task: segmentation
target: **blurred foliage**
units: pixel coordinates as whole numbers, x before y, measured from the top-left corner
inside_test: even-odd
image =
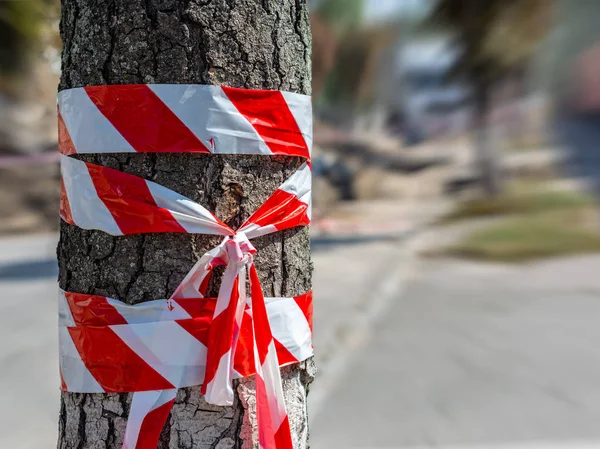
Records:
[[[376,28],[365,28],[349,31],[343,35],[339,42],[334,67],[327,80],[325,96],[328,102],[334,105],[346,107],[360,107],[370,103],[378,69],[380,65],[383,51],[397,39],[398,31],[393,27],[378,27]]]
[[[337,48],[337,38],[335,33],[326,20],[315,12],[310,17],[312,33],[312,81],[313,95],[319,95],[324,89],[326,80],[333,66],[335,60]]]
[[[313,35],[313,88],[315,94],[320,94],[317,100],[330,106],[353,108],[368,103],[371,97],[375,76],[382,52],[397,37],[397,31],[393,27],[365,27],[363,23],[365,5],[363,0],[320,0],[312,12],[311,19]]]
[[[544,43],[538,65],[538,78],[545,89],[554,96],[558,103],[562,102],[573,93],[573,88],[577,86],[578,80],[573,77],[575,69],[582,55],[586,50],[594,48],[600,40],[600,28],[597,23],[600,15],[600,2],[593,0],[555,0],[556,5],[554,14],[555,18],[551,32]]]
[[[363,0],[321,0],[317,5],[313,13],[322,19],[327,25],[333,29],[336,34],[344,33],[349,29],[353,29],[357,28],[362,24],[365,5]]]
[[[549,0],[488,0],[484,2],[480,0],[441,0],[433,11],[432,22],[448,27],[455,35],[458,43],[462,49],[462,53],[452,73],[466,73],[474,83],[490,83],[504,75],[511,70],[528,62],[548,28],[553,3]]]
[[[58,33],[52,28],[59,13],[59,0],[0,0],[0,44],[0,87],[5,86],[19,73],[30,56],[46,45],[58,45]]]

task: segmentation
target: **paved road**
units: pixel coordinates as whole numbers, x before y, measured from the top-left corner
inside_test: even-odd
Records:
[[[600,256],[585,257],[515,267],[436,261],[423,262],[417,277],[409,282],[403,295],[397,299],[376,326],[370,339],[355,355],[337,386],[313,418],[312,439],[314,449],[361,448],[402,448],[427,447],[485,449],[558,448],[571,449],[600,447],[600,275]]]
[[[0,448],[27,449],[44,449],[54,447],[59,397],[59,381],[57,361],[56,266],[52,259],[55,251],[55,236],[29,236],[24,238],[4,239],[0,241],[0,290],[2,297],[0,304],[0,388]]]
[[[0,448],[27,449],[43,449],[55,447],[59,398],[59,384],[57,353],[56,279],[57,271],[55,260],[56,237],[52,235],[0,239],[0,289],[3,298],[0,304],[0,396]],[[319,349],[317,356],[321,380],[326,374],[329,359],[340,349],[354,321],[363,311],[372,284],[380,274],[396,264],[398,259],[397,243],[385,238],[337,242],[322,238],[313,249],[315,304],[315,346]],[[366,267],[364,260],[371,261]]]

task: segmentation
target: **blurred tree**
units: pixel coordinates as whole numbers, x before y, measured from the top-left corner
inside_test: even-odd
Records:
[[[60,31],[63,41],[61,89],[93,85],[156,83],[193,83],[255,89],[278,89],[309,95],[311,90],[311,37],[306,0],[206,0],[199,2],[186,0],[102,1],[62,0]],[[170,296],[200,255],[220,242],[215,236],[163,233],[114,237],[100,231],[89,231],[61,222],[58,249],[60,288],[70,291],[110,296],[131,304]],[[230,226],[237,227],[249,216],[253,205],[261,203],[305,161],[298,157],[243,155],[204,155],[176,153],[81,154],[75,157],[152,179],[205,205]],[[254,378],[236,381],[233,407],[215,407],[202,400],[199,387],[181,388],[168,422],[160,437],[159,449],[253,447],[252,434]],[[59,420],[58,449],[93,448],[122,449],[124,426],[131,397],[126,393],[98,394],[62,392]],[[262,285],[267,296],[295,296],[310,289],[311,272],[308,227],[286,230],[258,238],[256,260]],[[311,360],[281,368],[295,449],[308,448],[307,391],[315,371]]]
[[[326,103],[351,112],[356,108],[367,103],[371,100],[376,73],[383,51],[397,36],[397,31],[394,26],[364,27],[363,22],[365,6],[364,0],[321,0],[316,3],[311,14],[311,22],[313,26],[313,85],[316,94],[322,93],[321,99]]]
[[[312,85],[313,91],[313,95],[318,96],[324,89],[326,80],[334,64],[336,55],[337,45],[337,38],[335,33],[326,20],[317,13],[312,13],[310,18],[312,33],[312,76],[313,80]]]
[[[26,1],[9,0],[0,2],[0,43],[0,77],[5,80],[20,71],[32,49],[39,45],[45,27],[48,14],[57,3],[53,0],[32,0]]]
[[[376,27],[348,30],[340,39],[333,69],[327,81],[326,99],[331,103],[351,111],[356,108],[369,104],[372,99],[373,88],[376,81],[377,70],[380,65],[383,51],[396,40],[399,31],[393,26],[386,27]]]
[[[488,127],[492,88],[496,82],[510,75],[522,76],[540,40],[544,35],[547,29],[550,7],[552,3],[547,0],[488,0],[484,2],[480,0],[441,0],[433,11],[432,18],[433,23],[449,27],[456,37],[457,43],[463,52],[452,70],[450,75],[463,75],[468,79],[473,90],[474,110],[474,123],[476,127],[476,142],[479,170],[483,187],[487,195],[496,195],[501,191],[502,181],[496,148],[489,134]]]
[[[318,101],[324,98],[320,96],[326,87],[336,61],[339,40],[350,29],[355,29],[361,25],[364,6],[364,0],[320,0],[313,3],[311,14],[311,25],[313,37],[312,49],[313,53],[312,67],[313,81],[313,92]]]
[[[335,31],[338,35],[344,33],[348,30],[358,28],[362,23],[364,11],[364,0],[322,0],[317,3],[313,13],[317,15]]]

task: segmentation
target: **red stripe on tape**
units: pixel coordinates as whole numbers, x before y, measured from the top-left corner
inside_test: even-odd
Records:
[[[132,234],[154,232],[175,232],[186,233],[185,229],[178,223],[170,212],[166,209],[158,207],[144,179],[114,169],[86,163],[90,175],[99,197],[110,212],[123,234]]]
[[[246,222],[244,226],[249,223],[253,223],[261,227],[270,225],[274,225],[279,230],[310,224],[310,220],[307,214],[308,205],[297,198],[294,194],[278,189],[256,210]]]
[[[266,307],[262,290],[255,266],[252,264],[249,268],[249,274],[252,304],[252,310],[254,337],[260,365],[263,365],[268,354],[270,343],[273,339],[267,313]]]
[[[294,297],[294,300],[297,304],[303,313],[309,325],[312,334],[313,328],[313,294],[311,290],[299,296]]]
[[[208,149],[153,91],[146,85],[113,85],[111,86],[87,86],[85,90],[91,100],[102,113],[137,152],[196,152],[209,153]]]
[[[63,292],[68,304],[76,326],[95,326],[118,325],[127,324],[126,320],[117,310],[117,309],[108,302],[106,297],[94,295],[90,295],[70,292]]]
[[[276,349],[278,362],[280,366],[292,363],[298,362],[298,360],[284,345],[274,338],[273,340]]]
[[[64,182],[61,177],[61,186],[60,199],[59,214],[62,219],[66,222],[72,225],[76,225],[76,224],[73,218],[68,198],[64,184]]]
[[[241,114],[249,121],[273,153],[300,156],[310,158],[309,151],[303,136],[285,99],[280,91],[260,90],[250,90],[223,86],[222,89]]]
[[[216,305],[216,298],[178,298],[172,300],[181,306],[193,319],[198,317],[202,318],[207,317],[212,318]]]
[[[230,293],[230,300],[226,309],[213,319],[209,329],[209,335],[208,339],[205,378],[201,390],[202,394],[206,394],[206,387],[215,377],[221,359],[228,351],[232,349],[236,309],[239,297],[238,284],[239,280],[235,279],[232,289]]]
[[[110,327],[82,326],[67,328],[84,364],[91,374],[106,392],[129,392],[171,389],[176,388],[159,374],[118,337]]]
[[[135,449],[157,449],[160,434],[164,426],[175,401],[174,399],[150,411],[145,417],[140,428],[139,434]]]
[[[77,152],[73,143],[69,132],[65,124],[61,114],[58,111],[58,144],[59,152],[63,154],[68,155],[74,154]]]
[[[291,445],[292,440],[289,422],[288,415],[286,415],[279,428],[275,434],[275,442],[277,449],[293,449],[292,443]]]
[[[234,358],[234,369],[244,377],[246,377],[255,373],[254,355],[253,346],[252,316],[248,313],[244,312],[240,329],[240,335],[236,346],[236,350]]]
[[[275,430],[273,424],[269,407],[269,401],[266,386],[262,377],[258,373],[255,377],[256,391],[256,405],[257,413],[258,433],[259,445],[261,449],[277,449],[275,441]]]

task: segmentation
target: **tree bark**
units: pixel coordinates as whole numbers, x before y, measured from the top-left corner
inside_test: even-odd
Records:
[[[61,35],[63,42],[61,90],[88,85],[149,83],[192,83],[281,90],[310,94],[311,72],[310,57],[311,39],[306,0],[62,0]],[[109,296],[131,304],[168,297],[200,256],[220,242],[220,237],[180,234],[151,234],[114,237],[99,231],[86,231],[62,222],[58,250],[60,287],[69,291]],[[80,159],[111,167],[149,179],[187,196],[208,208],[229,225],[236,228],[303,162],[302,158],[270,156],[128,153],[76,156]],[[181,389],[160,439],[159,448],[255,448],[251,432],[255,418],[253,390],[253,378],[239,380],[233,407],[218,407],[207,404],[199,394],[199,387]],[[58,449],[121,449],[131,394],[89,394],[62,392]],[[252,240],[258,251],[255,260],[266,296],[289,296],[301,294],[311,288],[311,268],[308,228],[296,228]],[[306,395],[314,374],[313,361],[281,369],[295,448],[308,448]],[[215,295],[219,284],[217,278],[210,289]]]
[[[490,197],[494,197],[500,194],[502,190],[502,175],[499,162],[498,147],[491,134],[489,127],[490,95],[490,87],[484,80],[476,80],[474,83],[474,106],[475,118],[474,122],[475,126],[474,135],[476,155],[476,168],[482,188],[485,194]]]

